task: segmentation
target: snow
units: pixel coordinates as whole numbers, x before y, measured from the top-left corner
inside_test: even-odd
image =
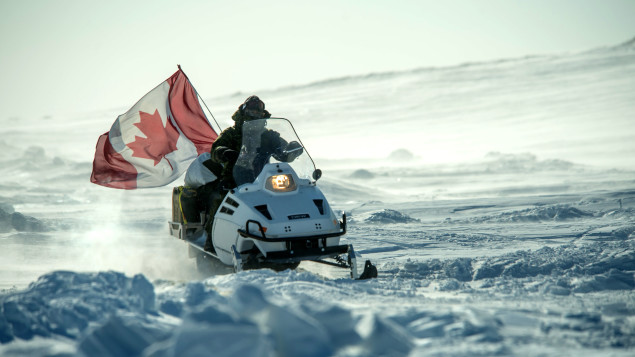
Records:
[[[335,210],[350,218],[345,242],[355,245],[359,264],[370,258],[380,270],[377,280],[351,281],[344,272],[314,263],[302,263],[296,271],[261,270],[211,276],[200,275],[184,244],[168,235],[171,187],[131,191],[107,189],[88,183],[95,142],[120,113],[110,111],[3,120],[0,132],[0,356],[196,356],[200,355],[243,356],[489,356],[493,355],[632,356],[635,349],[635,189],[635,53],[630,45],[574,54],[540,56],[338,79],[258,93],[275,114],[290,118],[324,175],[319,184]],[[246,94],[208,99],[220,124],[229,125],[231,112]]]

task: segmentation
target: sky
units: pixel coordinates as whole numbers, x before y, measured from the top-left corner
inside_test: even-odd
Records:
[[[147,92],[174,73],[179,63],[202,97],[207,99],[238,92],[249,93],[346,76],[438,66],[539,54],[573,52],[623,43],[635,37],[635,0],[543,0],[523,1],[489,0],[476,1],[468,0],[429,1],[423,0],[350,0],[346,1],[252,0],[108,1],[74,0],[41,1],[1,0],[0,8],[0,119],[57,116],[106,110],[125,111]]]

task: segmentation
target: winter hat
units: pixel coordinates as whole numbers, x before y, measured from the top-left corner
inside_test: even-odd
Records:
[[[256,118],[262,118],[264,114],[265,109],[265,105],[263,101],[256,95],[252,95],[246,99],[244,103],[242,104],[240,108],[243,112],[249,116]]]

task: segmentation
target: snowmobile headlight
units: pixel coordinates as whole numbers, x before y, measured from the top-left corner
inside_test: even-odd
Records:
[[[280,175],[275,175],[268,178],[265,186],[268,190],[276,192],[288,192],[296,190],[296,185],[291,175],[282,174]]]

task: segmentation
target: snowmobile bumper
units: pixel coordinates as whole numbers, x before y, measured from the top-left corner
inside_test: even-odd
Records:
[[[238,229],[238,234],[244,238],[267,242],[285,243],[286,249],[279,251],[270,251],[262,254],[265,256],[261,258],[261,264],[284,264],[295,263],[307,260],[330,265],[342,268],[349,268],[351,271],[351,277],[355,279],[365,279],[377,277],[377,270],[374,265],[367,260],[365,264],[363,273],[358,276],[355,255],[352,245],[345,245],[327,246],[327,239],[340,236],[346,234],[346,215],[340,223],[340,231],[332,233],[318,235],[285,237],[281,238],[271,238],[267,237],[262,226],[258,221],[252,220],[248,220],[245,225],[246,230]],[[250,233],[249,225],[256,225],[258,234]],[[347,259],[340,257],[345,254],[349,255]],[[329,258],[334,260],[334,262],[323,260]]]
[[[275,238],[267,237],[261,223],[255,220],[247,220],[245,224],[245,230],[239,229],[237,231],[242,237],[247,238],[268,242],[289,242],[299,240],[305,240],[324,239],[328,238],[341,236],[346,234],[346,216],[344,213],[343,219],[340,223],[340,231],[332,233],[318,235]],[[251,233],[250,226],[252,224],[257,226],[257,231],[260,234],[255,234]]]
[[[319,260],[325,258],[332,258],[349,252],[349,245],[327,246],[327,239],[341,236],[346,234],[346,221],[345,216],[343,222],[340,222],[340,230],[337,232],[325,234],[306,236],[295,236],[279,238],[267,237],[263,228],[260,222],[253,220],[248,220],[245,225],[245,230],[239,229],[237,231],[239,235],[245,238],[268,243],[284,243],[286,250],[262,252],[266,261],[274,263],[289,263],[298,262],[304,260]],[[257,226],[256,231],[260,234],[253,234],[250,228],[251,224]]]

